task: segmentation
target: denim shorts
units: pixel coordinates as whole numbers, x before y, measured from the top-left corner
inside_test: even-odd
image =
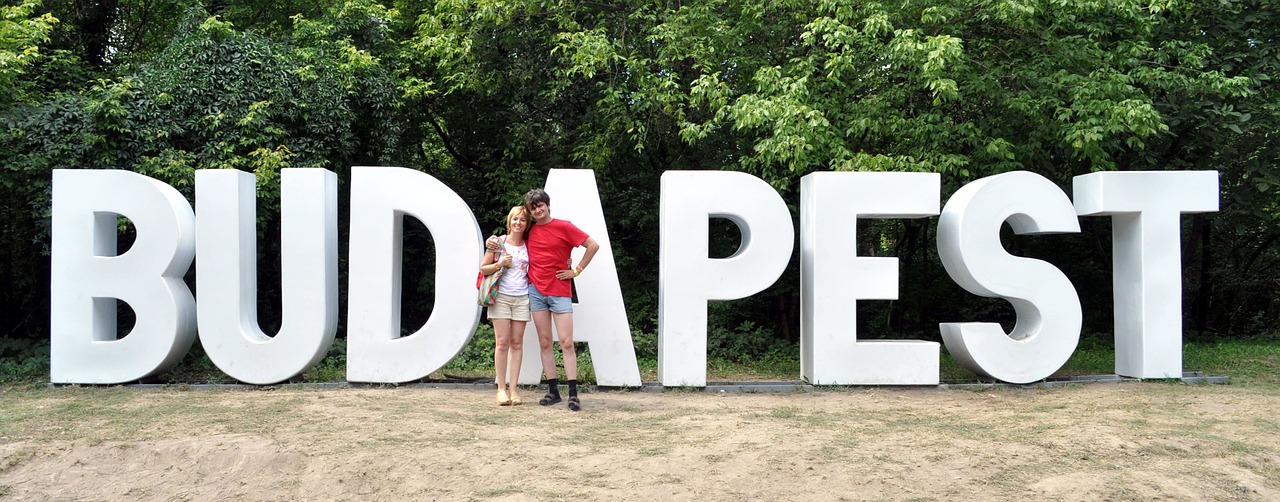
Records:
[[[571,297],[552,296],[545,296],[539,292],[533,284],[529,284],[529,298],[530,310],[533,312],[549,310],[554,313],[573,313]]]

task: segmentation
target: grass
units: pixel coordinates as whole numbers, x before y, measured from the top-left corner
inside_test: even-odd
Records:
[[[1184,347],[1184,368],[1203,371],[1209,374],[1231,376],[1234,383],[1249,384],[1280,384],[1280,341],[1273,337],[1268,339],[1261,338],[1252,340],[1227,340],[1195,342]]]
[[[1230,377],[1235,384],[1280,385],[1280,336],[1271,335],[1244,339],[1223,339],[1207,337],[1189,337],[1183,348],[1183,367],[1188,371],[1200,371],[1207,375]],[[758,357],[709,358],[707,376],[709,382],[736,381],[795,381],[801,379],[799,354],[775,348]],[[16,341],[8,340],[0,362],[0,384],[19,385],[38,385],[48,381],[48,343],[43,341],[26,341],[27,347],[16,347]],[[493,342],[491,332],[481,329],[466,348],[450,363],[430,376],[432,380],[460,379],[481,380],[491,377]],[[1111,339],[1103,334],[1083,338],[1070,359],[1054,376],[1114,374],[1114,351]],[[160,382],[178,385],[201,383],[235,383],[232,379],[219,371],[196,344],[179,366],[161,376]],[[292,382],[340,382],[345,380],[345,340],[339,339],[332,346],[327,357]],[[943,382],[978,382],[978,376],[962,366],[947,352],[944,345],[940,359],[940,377]],[[653,354],[640,353],[638,361],[642,382],[658,381],[657,361]],[[578,345],[580,380],[587,383],[595,380],[590,351],[585,343]]]
[[[1261,336],[1249,339],[1193,339],[1183,345],[1183,366],[1186,371],[1200,371],[1207,375],[1230,377],[1235,384],[1280,385],[1280,340],[1273,336]],[[770,357],[755,361],[738,361],[722,359],[708,360],[708,381],[792,381],[800,379],[800,366],[797,354],[793,359]],[[1111,339],[1100,335],[1084,338],[1070,359],[1052,376],[1106,375],[1115,373],[1115,357]],[[956,361],[943,347],[940,362],[940,379],[945,382],[978,382],[979,377]],[[643,381],[657,381],[657,359],[641,359],[640,366]]]

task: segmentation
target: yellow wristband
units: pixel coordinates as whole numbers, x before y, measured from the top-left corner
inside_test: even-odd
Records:
[[[579,276],[581,272],[581,271],[579,268],[575,267],[574,270],[574,276],[575,278]]]

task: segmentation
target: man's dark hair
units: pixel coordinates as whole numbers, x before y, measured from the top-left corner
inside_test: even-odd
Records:
[[[524,197],[524,205],[531,211],[536,204],[540,202],[550,205],[550,197],[542,188],[533,188],[526,193]]]

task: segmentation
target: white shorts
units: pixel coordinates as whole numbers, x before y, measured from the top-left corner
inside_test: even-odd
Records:
[[[525,295],[514,296],[498,293],[494,305],[487,308],[487,314],[489,319],[509,319],[515,321],[527,321],[531,320],[529,296]]]

